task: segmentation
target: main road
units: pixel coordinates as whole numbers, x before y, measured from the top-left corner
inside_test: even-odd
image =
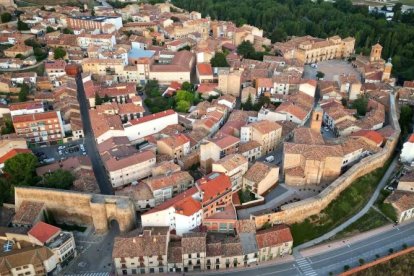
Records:
[[[344,271],[344,266],[354,267],[359,265],[359,259],[364,259],[365,262],[375,260],[378,255],[382,257],[388,254],[391,247],[394,252],[401,250],[403,245],[414,246],[414,222],[409,223],[404,223],[398,226],[387,226],[379,230],[375,230],[361,234],[361,238],[356,237],[333,243],[327,244],[302,251],[303,257],[295,258],[292,256],[287,256],[285,260],[282,258],[276,263],[261,265],[256,267],[244,268],[241,269],[208,273],[197,273],[197,275],[214,275],[218,274],[243,276],[286,275],[299,275],[312,276],[321,275],[338,274]]]
[[[88,101],[87,101],[85,92],[81,76],[79,74],[76,78],[78,100],[80,105],[80,111],[83,125],[85,146],[92,163],[94,173],[98,183],[101,193],[110,195],[113,194],[113,190],[97,148],[93,134],[92,129],[89,113]]]

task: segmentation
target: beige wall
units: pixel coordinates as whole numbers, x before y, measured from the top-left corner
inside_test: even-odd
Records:
[[[64,222],[69,224],[88,225],[93,224],[97,232],[106,232],[108,229],[108,222],[115,219],[119,224],[120,229],[123,233],[134,228],[135,224],[135,210],[133,202],[127,197],[92,194],[76,192],[51,189],[28,187],[15,187],[15,204],[17,211],[23,201],[27,200],[44,203],[47,211],[52,213],[58,222]]]

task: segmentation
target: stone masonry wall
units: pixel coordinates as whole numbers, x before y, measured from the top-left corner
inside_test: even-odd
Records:
[[[17,211],[24,200],[39,202],[44,203],[47,211],[53,214],[56,221],[70,224],[85,225],[89,225],[93,224],[97,232],[106,232],[110,221],[115,219],[118,223],[121,231],[125,232],[133,229],[135,225],[135,207],[131,200],[127,197],[84,193],[71,191],[33,187],[15,187],[15,205]]]

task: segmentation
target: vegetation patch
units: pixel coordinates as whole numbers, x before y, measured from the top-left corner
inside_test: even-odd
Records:
[[[359,219],[340,232],[336,235],[335,234],[334,239],[338,239],[354,235],[360,233],[368,231],[385,225],[391,222],[385,218],[384,215],[380,214],[379,212],[372,208],[370,210]]]
[[[357,179],[347,188],[318,215],[306,219],[300,223],[291,224],[291,229],[295,246],[316,238],[328,232],[341,224],[351,217],[361,209],[366,204],[382,178],[390,164],[388,160],[383,167],[379,168],[368,174]]]

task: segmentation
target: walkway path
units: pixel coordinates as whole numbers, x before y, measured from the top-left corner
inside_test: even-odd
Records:
[[[40,61],[40,62],[33,65],[21,68],[13,69],[0,69],[0,72],[17,72],[29,70],[35,68],[36,68],[45,62],[45,60],[44,60]]]
[[[378,197],[380,192],[387,183],[392,173],[395,169],[397,164],[397,157],[395,157],[391,163],[383,177],[380,182],[375,191],[368,202],[363,209],[356,214],[345,222],[327,233],[315,239],[300,245],[294,248],[294,255],[298,255],[299,250],[313,246],[322,242],[334,236],[359,219],[373,206]]]

